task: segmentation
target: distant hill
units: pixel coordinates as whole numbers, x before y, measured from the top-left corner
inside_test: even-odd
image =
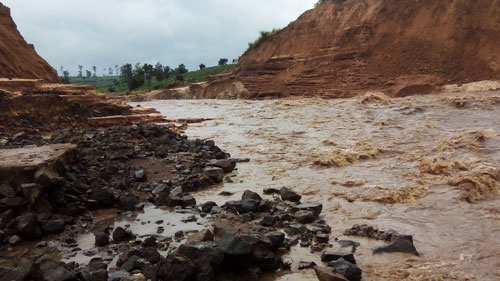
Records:
[[[43,79],[49,82],[58,82],[59,80],[56,70],[51,67],[47,62],[36,53],[33,45],[27,43],[19,32],[16,25],[11,17],[9,8],[0,3],[0,78],[26,78]]]

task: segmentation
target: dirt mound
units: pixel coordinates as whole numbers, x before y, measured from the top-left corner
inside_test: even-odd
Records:
[[[56,70],[51,67],[47,62],[36,53],[33,45],[27,43],[19,32],[16,25],[11,17],[9,8],[0,3],[0,77],[9,78],[31,78],[42,79],[51,82],[58,82],[59,80]]]
[[[232,72],[220,75],[220,79],[234,77],[241,81],[254,96],[274,96],[293,95],[341,98],[363,94],[367,91],[380,91],[392,96],[401,96],[432,93],[438,85],[449,83],[465,83],[473,81],[500,79],[500,10],[500,6],[496,0],[474,1],[467,0],[447,1],[419,0],[356,0],[338,1],[326,0],[317,7],[304,13],[298,19],[256,48],[240,57],[239,67]]]

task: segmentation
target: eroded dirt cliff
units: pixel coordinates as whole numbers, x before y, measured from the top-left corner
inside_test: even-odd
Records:
[[[414,0],[403,1],[393,0],[353,0],[341,1],[325,0],[321,5],[304,13],[298,19],[256,48],[246,53],[240,58],[239,67],[232,73],[227,73],[219,78],[237,77],[255,97],[294,95],[336,97],[349,97],[371,90],[382,91],[393,96],[403,96],[419,93],[428,93],[433,91],[435,85],[450,83],[464,83],[474,81],[500,78],[500,5],[498,0],[473,1],[465,0],[450,1]]]
[[[51,82],[58,82],[59,80],[56,70],[51,67],[44,59],[39,56],[35,50],[33,45],[27,43],[18,30],[16,25],[11,17],[9,8],[0,3],[0,78],[31,78],[42,79]]]

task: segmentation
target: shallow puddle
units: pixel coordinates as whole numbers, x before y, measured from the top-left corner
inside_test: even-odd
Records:
[[[500,121],[500,92],[433,95],[363,102],[357,99],[339,100],[306,99],[253,101],[239,100],[177,100],[142,102],[142,106],[156,108],[169,119],[190,118],[214,118],[199,124],[191,124],[185,134],[192,138],[212,139],[235,158],[251,158],[249,163],[239,163],[229,182],[194,194],[199,203],[211,200],[220,204],[233,199],[239,199],[244,190],[249,189],[262,193],[262,188],[287,186],[301,193],[305,202],[320,201],[324,206],[322,216],[332,228],[331,241],[335,238],[355,240],[361,243],[355,256],[364,273],[364,280],[498,280],[500,276],[500,199],[497,195],[499,186],[493,179],[487,193],[481,185],[469,187],[452,183],[500,167]],[[401,233],[413,235],[421,258],[400,254],[372,255],[371,249],[383,243],[379,241],[343,236],[342,232],[356,224],[371,224],[381,230],[393,229]],[[299,271],[293,265],[291,274],[276,274],[271,280],[315,280],[314,270]],[[294,261],[309,261],[314,258],[308,253],[293,250],[290,255]],[[473,204],[466,202],[467,193],[476,192],[481,196]],[[423,166],[425,157],[443,165],[429,168]],[[230,196],[218,196],[221,191],[231,192]]]

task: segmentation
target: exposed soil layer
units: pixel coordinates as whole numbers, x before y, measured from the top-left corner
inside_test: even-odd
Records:
[[[252,97],[280,97],[288,95],[330,97],[334,98],[349,97],[371,90],[382,91],[392,96],[402,96],[431,93],[437,85],[453,82],[459,83],[500,78],[500,25],[500,6],[496,0],[476,1],[461,0],[455,1],[411,0],[407,1],[389,0],[355,0],[339,1],[325,0],[321,5],[304,13],[298,19],[256,48],[244,54],[240,59],[238,68],[220,75],[218,79],[237,78],[250,92]]]
[[[46,61],[37,54],[33,45],[27,43],[19,32],[11,16],[9,8],[0,3],[0,77],[9,78],[27,78],[42,79],[48,82],[58,82],[59,80],[56,70],[49,65]]]
[[[139,107],[134,108],[120,102],[110,100],[102,95],[96,94],[94,88],[86,86],[54,84],[48,84],[42,83],[38,80],[22,80],[18,79],[6,82],[0,80],[0,132],[19,133],[48,133],[54,130],[68,127],[79,128],[133,124],[141,122],[167,122],[156,110]]]

